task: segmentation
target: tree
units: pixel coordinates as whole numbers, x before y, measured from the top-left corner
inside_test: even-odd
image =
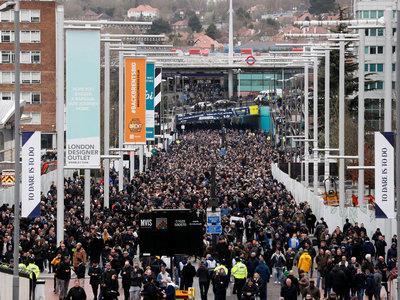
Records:
[[[192,14],[189,19],[188,21],[188,25],[194,33],[195,32],[201,32],[202,30],[202,26],[200,21],[196,14]]]
[[[160,18],[161,19],[154,20],[150,30],[149,31],[150,34],[155,34],[170,33],[172,30],[170,24],[166,21],[164,19]]]
[[[309,12],[312,14],[318,15],[319,14],[326,13],[334,11],[337,7],[336,1],[334,0],[310,0],[310,5]]]
[[[214,23],[213,23],[209,25],[206,31],[206,35],[207,35],[213,39],[216,39],[220,37],[220,33]]]
[[[236,16],[239,22],[240,22],[245,26],[247,26],[249,22],[251,22],[252,19],[251,16],[244,8],[240,7],[239,7],[236,12]]]

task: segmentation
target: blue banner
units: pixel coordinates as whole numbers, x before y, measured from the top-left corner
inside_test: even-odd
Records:
[[[155,66],[153,62],[147,62],[146,67],[146,140],[150,141],[155,139],[155,123],[154,104],[154,100],[155,70]]]
[[[70,29],[66,31],[66,165],[69,167],[87,169],[100,167],[100,30],[74,29]]]

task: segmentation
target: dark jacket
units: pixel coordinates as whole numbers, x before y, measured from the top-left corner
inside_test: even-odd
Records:
[[[90,267],[88,271],[88,275],[90,276],[90,285],[94,285],[95,286],[100,284],[101,282],[102,275],[103,273],[102,269],[98,266],[96,267]]]
[[[87,297],[85,291],[82,287],[72,287],[69,291],[67,295],[67,300],[86,300]]]
[[[61,280],[70,280],[71,278],[71,269],[70,265],[62,261],[57,269],[56,274],[56,278],[57,278]]]
[[[280,294],[284,299],[285,300],[297,300],[297,288],[293,285],[292,285],[289,287],[285,285],[283,285],[281,289],[281,293]]]
[[[187,263],[182,269],[181,275],[183,280],[186,282],[193,282],[193,279],[196,275],[196,271],[194,267],[194,266],[189,263]]]
[[[208,282],[209,278],[209,274],[208,270],[205,266],[201,266],[197,269],[196,274],[196,275],[199,279],[199,282]]]
[[[254,284],[251,286],[247,284],[243,287],[242,292],[242,299],[245,300],[253,300],[257,294],[258,293],[258,289],[256,285]]]
[[[264,283],[268,283],[270,278],[271,274],[269,267],[267,266],[265,262],[260,262],[256,268],[255,271],[256,273],[260,274],[260,276]]]
[[[75,271],[76,272],[77,278],[81,279],[84,278],[85,278],[86,268],[85,264],[82,261],[77,267]]]

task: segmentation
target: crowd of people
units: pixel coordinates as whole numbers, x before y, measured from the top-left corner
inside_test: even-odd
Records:
[[[273,149],[268,135],[257,131],[241,130],[214,130],[201,129],[186,132],[165,151],[159,151],[151,158],[148,170],[134,175],[125,185],[124,191],[118,191],[118,185],[110,187],[110,209],[103,208],[103,186],[101,180],[91,180],[91,219],[85,219],[83,214],[84,180],[78,175],[65,179],[65,239],[60,244],[56,243],[56,186],[52,185],[48,193],[42,195],[41,215],[33,220],[21,219],[20,239],[21,269],[36,270],[32,276],[37,279],[44,272],[54,273],[54,292],[62,299],[86,299],[85,275],[90,277],[89,284],[95,299],[175,299],[175,292],[178,287],[186,290],[192,286],[197,276],[202,300],[209,299],[209,292],[213,294],[212,299],[226,299],[228,288],[240,299],[267,299],[268,291],[279,288],[283,300],[306,299],[363,299],[365,294],[370,299],[379,299],[382,287],[390,300],[390,284],[397,275],[396,263],[397,253],[396,239],[387,238],[378,230],[370,237],[362,224],[346,222],[343,228],[329,228],[323,219],[318,220],[307,203],[298,203],[282,184],[272,178],[271,163],[287,158]],[[210,204],[211,190],[210,169],[216,167],[216,197],[220,208],[223,232],[215,241],[210,235],[204,234],[202,258],[178,255],[171,260],[165,257],[139,257],[139,235],[138,214],[158,208],[172,209],[185,208],[192,209],[205,218],[207,208]],[[13,209],[3,205],[0,209],[0,261],[12,265],[13,251]],[[69,289],[70,278],[75,278],[73,287]],[[221,156],[221,146],[227,149]]]

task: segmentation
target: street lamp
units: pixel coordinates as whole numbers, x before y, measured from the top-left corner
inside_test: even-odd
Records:
[[[20,176],[21,178],[20,170],[21,166],[20,165],[20,23],[20,5],[19,0],[14,1],[7,1],[0,6],[0,12],[10,11],[14,9],[14,26],[15,60],[15,109],[14,116],[15,121],[14,136],[15,148],[14,152],[15,176],[16,180],[14,190],[14,220],[13,237],[14,241],[13,268],[13,299],[18,300],[19,298],[19,247],[20,217]]]

